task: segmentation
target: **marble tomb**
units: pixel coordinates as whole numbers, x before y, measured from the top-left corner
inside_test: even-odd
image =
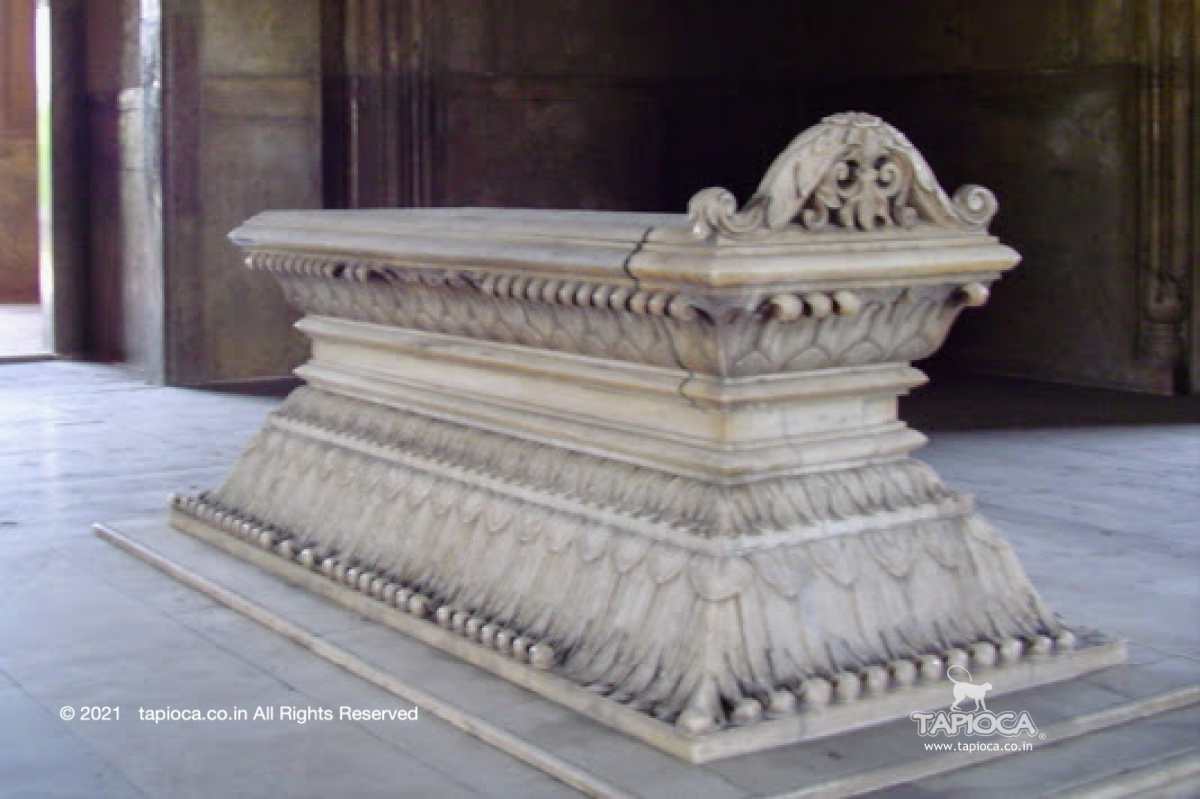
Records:
[[[990,286],[1020,258],[986,231],[998,205],[989,190],[969,185],[948,196],[917,149],[896,129],[865,113],[835,114],[799,135],[769,168],[756,193],[740,209],[730,192],[712,187],[693,196],[686,215],[490,209],[264,211],[231,233],[251,269],[271,273],[304,317],[297,325],[312,341],[312,358],[296,372],[306,382],[276,410],[217,490],[172,499],[172,524],[338,601],[376,601],[394,609],[398,629],[683,758],[698,762],[838,732],[950,704],[946,668],[962,665],[999,693],[1064,679],[1124,660],[1123,643],[1067,627],[1044,605],[1005,539],[957,492],[911,455],[926,439],[897,417],[897,398],[926,381],[910,363],[936,352],[960,312],[986,304]]]

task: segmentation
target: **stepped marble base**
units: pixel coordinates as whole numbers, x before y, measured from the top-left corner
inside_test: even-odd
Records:
[[[918,668],[910,680],[897,680],[895,670],[882,684],[870,682],[876,675],[866,673],[855,675],[862,685],[852,696],[848,690],[818,706],[802,706],[795,712],[743,727],[730,727],[698,736],[686,734],[673,725],[600,695],[516,656],[511,650],[485,644],[451,619],[449,624],[407,603],[398,608],[394,594],[376,590],[371,581],[343,572],[328,575],[304,562],[297,553],[265,537],[249,535],[253,525],[196,500],[177,499],[169,520],[173,527],[369,618],[684,760],[702,763],[768,748],[830,736],[903,717],[912,712],[947,707],[950,691],[941,673],[922,675]],[[971,665],[975,680],[994,684],[989,697],[1065,680],[1126,661],[1126,644],[1094,633],[1055,643],[1045,655],[1026,652],[1013,661],[999,661],[991,666]],[[948,661],[970,663],[969,656],[962,651],[947,653]]]

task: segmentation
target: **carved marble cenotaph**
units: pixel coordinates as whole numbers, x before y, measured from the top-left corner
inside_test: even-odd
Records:
[[[999,694],[1121,662],[1123,644],[1069,630],[1044,606],[1009,546],[961,495],[909,454],[926,440],[897,418],[897,397],[926,380],[909,362],[933,354],[961,310],[986,303],[990,284],[1019,258],[985,231],[997,204],[985,188],[966,185],[949,198],[906,136],[875,117],[850,112],[828,118],[797,137],[770,167],[753,197],[739,210],[731,193],[714,187],[695,194],[684,215],[483,209],[266,211],[232,232],[251,269],[272,273],[304,317],[296,326],[312,339],[312,358],[296,371],[306,382],[274,412],[219,490],[173,500],[172,524],[338,601],[387,609],[388,625],[684,758],[702,761],[846,730],[950,703],[946,667],[962,664]]]

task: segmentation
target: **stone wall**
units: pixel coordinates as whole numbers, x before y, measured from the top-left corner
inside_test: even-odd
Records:
[[[163,99],[164,195],[167,325],[167,380],[177,384],[197,384],[287,374],[307,353],[301,337],[290,328],[295,316],[272,281],[243,269],[240,256],[226,238],[229,230],[263,209],[321,207],[320,49],[320,6],[318,0],[168,0],[163,9],[164,94]]]
[[[374,205],[473,205],[681,211],[696,188],[717,183],[748,192],[782,145],[814,118],[793,76],[804,57],[785,32],[802,30],[795,4],[764,4],[760,14],[734,13],[722,5],[618,0],[489,2],[473,0],[346,0],[327,3],[326,51],[337,55],[326,63],[327,188],[331,204],[363,207]]]
[[[1026,256],[1024,266],[998,286],[990,310],[965,321],[948,343],[939,366],[1164,393],[1182,388],[1187,358],[1197,375],[1200,326],[1189,320],[1194,268],[1194,208],[1195,4],[1182,0],[1020,0],[987,6],[968,0],[880,1],[868,7],[749,0],[737,6],[652,0],[160,0],[140,0],[97,0],[86,4],[90,21],[118,7],[118,20],[89,33],[89,61],[110,62],[92,89],[92,260],[97,351],[141,364],[151,378],[189,384],[283,375],[304,356],[302,340],[288,329],[293,317],[272,284],[241,269],[225,231],[263,208],[476,205],[681,211],[696,188],[724,184],[745,199],[776,152],[796,133],[835,109],[875,111],[909,133],[950,187],[969,180],[994,188],[1002,206],[994,230]],[[95,41],[147,56],[121,68]],[[160,72],[162,96],[144,90]]]
[[[1002,210],[992,230],[1024,254],[1023,267],[997,285],[988,312],[965,320],[945,347],[942,365],[950,368],[1162,393],[1182,388],[1190,272],[1195,270],[1189,203],[1192,163],[1187,153],[1191,122],[1194,3],[1133,0],[1021,2],[985,4],[932,0],[914,15],[906,4],[879,4],[868,21],[832,9],[813,10],[812,22],[828,35],[814,39],[809,54],[815,64],[838,64],[838,69],[811,71],[805,91],[819,113],[847,106],[871,108],[908,132],[950,186],[967,180],[994,189]]]
[[[305,354],[301,339],[289,327],[294,318],[273,282],[247,272],[225,234],[246,218],[266,208],[320,206],[320,128],[318,3],[247,0],[91,0],[86,4],[89,129],[88,144],[90,351],[96,357],[125,362],[154,382],[198,384],[286,374]]]
[[[34,302],[38,301],[37,220],[34,51],[34,0],[0,0],[0,302]]]

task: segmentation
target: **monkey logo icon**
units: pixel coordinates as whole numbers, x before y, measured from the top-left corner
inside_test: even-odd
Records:
[[[954,701],[950,707],[950,711],[960,711],[962,702],[968,699],[972,700],[974,704],[973,711],[987,711],[985,699],[986,695],[993,687],[990,682],[975,684],[969,671],[964,667],[956,664],[947,669],[946,675],[953,684],[953,693]],[[956,679],[953,673],[954,669],[959,669],[965,676],[965,680]]]

